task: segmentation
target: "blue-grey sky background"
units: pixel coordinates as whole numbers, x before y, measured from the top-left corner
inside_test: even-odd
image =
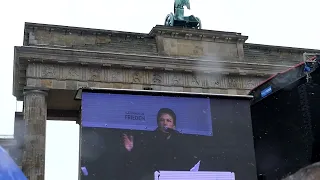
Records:
[[[1,74],[0,79],[2,87],[0,91],[1,100],[0,107],[1,118],[0,123],[0,134],[13,134],[13,126],[14,112],[21,109],[21,103],[17,103],[12,95],[13,53],[13,46],[21,46],[23,41],[24,22],[29,22],[83,27],[147,33],[157,24],[163,24],[167,14],[173,11],[173,0],[104,0],[57,0],[53,1],[43,0],[2,0],[0,4],[0,40],[1,64],[0,68]],[[239,32],[250,37],[247,42],[252,43],[285,46],[320,49],[320,35],[319,14],[317,10],[320,5],[320,1],[314,0],[277,0],[260,1],[254,0],[190,0],[191,10],[186,10],[187,15],[193,14],[201,18],[203,29]],[[46,168],[46,180],[64,179],[77,180],[79,127],[73,122],[49,121],[47,125]]]

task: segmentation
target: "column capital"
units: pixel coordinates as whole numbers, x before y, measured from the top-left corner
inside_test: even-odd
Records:
[[[45,96],[49,95],[48,94],[48,89],[33,88],[31,87],[25,87],[23,93],[24,97],[25,96],[32,93],[39,94],[43,94]]]

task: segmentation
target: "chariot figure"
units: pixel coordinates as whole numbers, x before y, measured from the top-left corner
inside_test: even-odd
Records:
[[[185,27],[190,28],[201,29],[201,22],[199,18],[192,15],[190,16],[184,16],[184,7],[188,7],[186,8],[190,10],[190,1],[188,0],[175,0],[174,3],[174,13],[172,13],[168,14],[165,20],[165,26]]]
[[[189,0],[175,0],[174,5],[174,14],[176,18],[176,19],[180,20],[184,20],[184,9],[185,5],[190,11],[190,4]]]

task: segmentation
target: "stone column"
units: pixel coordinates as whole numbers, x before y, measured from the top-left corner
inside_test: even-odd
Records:
[[[45,146],[46,130],[47,108],[47,104],[46,100],[47,92],[40,90],[26,90],[24,93],[24,119],[26,128],[25,137],[22,165],[22,169],[26,176],[30,180],[44,180],[45,166]]]

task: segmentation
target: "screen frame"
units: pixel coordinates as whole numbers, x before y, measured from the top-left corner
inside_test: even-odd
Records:
[[[106,88],[92,88],[84,87],[79,89],[78,90],[74,98],[76,100],[82,100],[82,94],[83,92],[94,93],[99,93],[120,94],[139,95],[154,96],[158,96],[179,97],[184,97],[203,98],[227,98],[244,99],[251,100],[253,99],[253,95],[243,95],[223,94],[204,93],[186,92],[166,91],[145,90],[130,89],[126,89]]]
[[[204,93],[186,92],[166,91],[146,90],[128,89],[106,88],[95,88],[83,87],[78,89],[75,95],[74,99],[82,101],[82,94],[83,92],[90,93],[113,94],[121,94],[136,95],[157,96],[178,97],[204,98],[211,98],[230,99],[241,99],[250,101],[253,100],[254,96],[250,95],[240,95],[224,94]],[[82,132],[82,128],[81,124],[82,118],[81,112],[82,114],[82,105],[80,105],[80,119],[79,123],[80,127],[79,134],[79,173],[78,180],[81,180],[81,173],[82,175],[81,168],[81,159],[82,135],[81,137]]]

